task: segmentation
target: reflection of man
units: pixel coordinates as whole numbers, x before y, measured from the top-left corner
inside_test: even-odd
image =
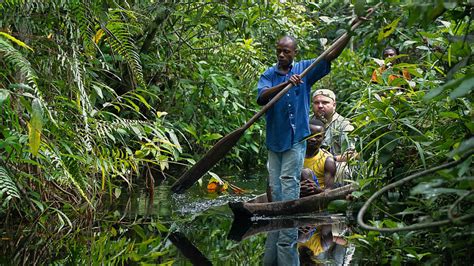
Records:
[[[319,89],[314,92],[312,97],[313,105],[312,105],[315,116],[325,122],[326,131],[325,138],[321,146],[333,154],[337,168],[336,177],[336,181],[340,182],[344,178],[349,178],[349,170],[347,167],[347,161],[356,157],[355,147],[353,142],[348,136],[350,132],[354,130],[354,128],[348,119],[342,116],[335,111],[336,107],[336,96],[333,91],[326,89]]]
[[[342,256],[342,258],[337,258],[339,262],[344,261],[345,249],[347,242],[341,235],[335,235],[332,231],[332,225],[321,225],[316,228],[312,227],[300,227],[298,230],[298,250],[300,258],[300,265],[316,265],[320,259],[325,259],[333,254],[326,254],[330,251],[339,246],[342,247],[342,252],[339,252],[338,256]],[[336,225],[345,226],[342,224],[338,224]]]

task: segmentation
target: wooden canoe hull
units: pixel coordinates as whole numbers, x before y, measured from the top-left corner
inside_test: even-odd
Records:
[[[269,217],[274,216],[291,215],[296,214],[317,212],[324,210],[331,201],[338,199],[344,199],[347,195],[356,190],[356,184],[349,184],[349,185],[326,191],[322,193],[294,200],[275,202],[266,202],[266,195],[262,195],[248,202],[242,202],[228,203],[233,212],[235,218],[246,218],[254,216],[265,216]]]

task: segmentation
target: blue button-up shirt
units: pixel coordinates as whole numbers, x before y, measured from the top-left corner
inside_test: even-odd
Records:
[[[322,60],[302,79],[304,83],[290,89],[288,93],[278,100],[266,113],[266,140],[267,148],[274,152],[282,152],[289,149],[305,137],[310,134],[309,123],[310,94],[312,85],[330,72],[330,61]],[[258,98],[265,90],[287,81],[293,74],[301,74],[314,60],[312,60],[304,60],[293,64],[289,72],[286,75],[278,70],[278,65],[269,68],[262,75],[258,83]]]

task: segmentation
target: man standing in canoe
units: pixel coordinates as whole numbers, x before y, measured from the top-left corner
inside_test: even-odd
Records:
[[[268,169],[270,177],[271,196],[273,201],[299,199],[299,180],[306,149],[306,142],[301,142],[302,139],[310,134],[309,124],[310,94],[312,85],[330,72],[330,62],[340,54],[349,40],[349,36],[324,57],[302,80],[299,75],[315,60],[293,61],[297,53],[297,42],[292,36],[285,36],[277,41],[276,46],[277,63],[262,74],[258,83],[258,94],[257,103],[264,106],[279,92],[291,82],[294,86],[289,92],[275,103],[266,113],[266,144],[268,151]]]
[[[277,41],[276,48],[277,63],[262,74],[258,83],[258,91],[257,104],[266,105],[270,100],[290,83],[294,86],[266,112],[266,144],[268,151],[268,158],[269,184],[271,191],[271,201],[278,201],[299,199],[300,176],[306,149],[306,141],[300,141],[310,134],[309,123],[309,115],[312,85],[330,72],[331,61],[340,55],[350,38],[347,34],[323,59],[302,78],[300,74],[313,63],[315,59],[296,62],[293,61],[298,52],[296,39],[290,36],[284,36]],[[268,235],[265,249],[264,264],[293,265],[299,265],[296,247],[297,230],[290,229]]]

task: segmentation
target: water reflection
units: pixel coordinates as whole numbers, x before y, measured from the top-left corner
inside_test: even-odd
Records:
[[[348,246],[343,237],[348,231],[345,227],[345,218],[337,215],[320,214],[272,219],[235,219],[227,206],[227,202],[246,201],[255,196],[248,194],[243,195],[223,194],[208,194],[206,189],[202,187],[195,187],[187,193],[179,195],[171,194],[168,184],[161,184],[154,188],[154,195],[147,190],[132,194],[122,202],[120,215],[127,218],[128,222],[133,224],[133,228],[137,228],[137,224],[143,224],[143,228],[149,227],[149,222],[161,224],[160,230],[164,241],[158,246],[161,251],[166,251],[163,255],[163,262],[167,260],[173,261],[173,265],[208,265],[212,264],[219,265],[226,264],[232,261],[234,265],[275,265],[279,262],[285,265],[316,265],[320,264],[341,265],[348,263]],[[255,187],[255,184],[248,184],[241,187]]]
[[[192,263],[198,265],[262,265],[265,252],[265,243],[268,233],[308,226],[317,226],[339,222],[343,219],[339,216],[319,215],[281,219],[262,219],[239,221],[235,219],[227,205],[227,201],[245,201],[252,196],[249,191],[259,194],[263,189],[254,189],[260,186],[256,179],[254,183],[238,184],[246,189],[248,194],[238,196],[226,194],[207,196],[205,188],[195,187],[184,195],[170,195],[168,184],[160,184],[152,190],[138,189],[127,194],[125,189],[120,197],[97,212],[94,220],[85,222],[80,220],[74,221],[77,229],[70,234],[67,227],[61,233],[40,226],[23,229],[22,224],[14,230],[20,233],[16,234],[9,228],[4,229],[1,244],[3,249],[0,255],[0,263],[18,265],[28,264],[77,265],[188,265]],[[340,253],[338,246],[332,245],[324,252],[312,258],[321,261],[336,261]],[[292,248],[299,248],[297,243]],[[343,255],[346,261],[348,255]]]
[[[212,263],[200,252],[198,248],[195,247],[193,243],[186,238],[185,235],[179,232],[175,232],[170,234],[169,239],[185,257],[194,265],[212,265]]]
[[[290,229],[286,229],[270,232],[267,234],[267,238],[265,244],[265,251],[263,259],[263,265],[299,265],[299,260],[296,241],[298,236],[298,232],[297,228],[292,228]]]
[[[163,182],[163,183],[155,187],[151,190],[133,190],[126,194],[124,193],[116,206],[113,202],[109,209],[122,210],[122,219],[126,218],[128,220],[137,220],[138,218],[147,219],[151,217],[159,219],[163,221],[168,221],[172,213],[172,206],[170,186],[167,182]]]
[[[298,250],[301,265],[316,265],[320,264],[341,265],[347,265],[350,261],[350,257],[346,258],[346,253],[348,242],[340,233],[348,230],[344,223],[335,223],[330,225],[300,227],[298,230],[299,233],[298,238]]]
[[[235,220],[228,234],[228,238],[238,242],[258,234],[267,233],[266,237],[265,252],[263,260],[263,265],[348,265],[354,252],[354,248],[348,244],[346,238],[350,231],[347,225],[347,220],[341,216],[331,216],[322,214],[312,217],[302,217],[249,220]],[[277,239],[286,237],[283,242],[279,243]]]

